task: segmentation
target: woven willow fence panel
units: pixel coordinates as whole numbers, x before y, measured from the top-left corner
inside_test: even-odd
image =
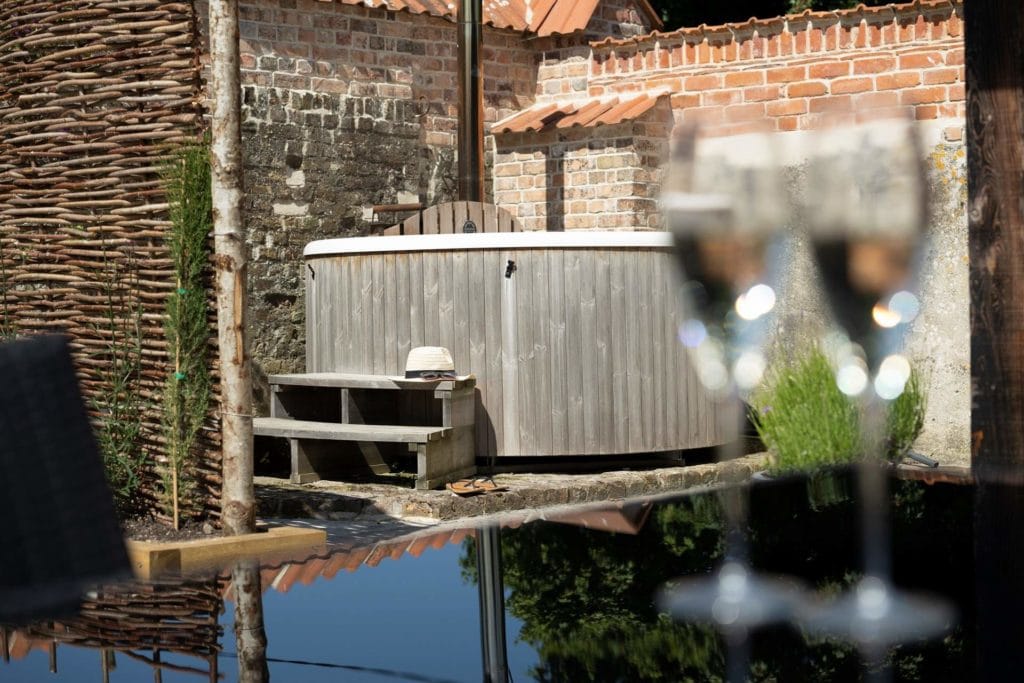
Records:
[[[41,622],[17,630],[18,634],[36,643],[53,642],[91,648],[115,650],[158,669],[189,673],[204,674],[211,680],[217,680],[217,655],[221,652],[220,640],[223,630],[218,621],[223,608],[222,587],[217,579],[115,586],[102,586],[84,600],[78,616],[57,622]],[[206,664],[204,668],[161,661],[161,656],[169,654],[198,658]]]
[[[146,402],[142,443],[154,464],[162,454],[161,392],[170,371],[163,330],[164,307],[174,291],[174,276],[165,243],[169,217],[160,178],[161,162],[175,146],[195,140],[200,128],[200,70],[193,3],[157,0],[0,0],[0,322],[5,333],[28,334],[63,331],[72,336],[84,391],[93,401],[111,386],[112,352],[141,340],[142,367],[138,393]],[[199,456],[201,502],[210,513],[219,514],[219,426],[211,414]],[[143,492],[155,504],[157,476],[152,471]],[[216,325],[211,305],[210,325]]]

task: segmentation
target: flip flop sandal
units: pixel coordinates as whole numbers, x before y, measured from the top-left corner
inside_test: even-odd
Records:
[[[482,489],[486,493],[500,492],[509,490],[506,486],[500,485],[493,481],[493,479],[489,477],[483,477],[481,478],[477,478],[474,482],[478,488]]]
[[[484,493],[486,489],[477,485],[477,480],[473,479],[465,479],[446,484],[446,488],[453,493],[459,496],[467,497]]]
[[[446,488],[450,491],[457,495],[464,496],[469,496],[487,493],[506,491],[507,487],[499,485],[489,478],[478,478],[476,479],[465,479],[447,484]]]

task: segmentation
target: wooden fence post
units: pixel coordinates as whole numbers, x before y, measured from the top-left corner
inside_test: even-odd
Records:
[[[1008,680],[1019,677],[1024,664],[1024,625],[1017,616],[1024,610],[1024,594],[1019,586],[1024,567],[1024,323],[1024,69],[1024,10],[1018,0],[971,0],[964,3],[966,40],[969,246],[970,264],[972,411],[972,469],[976,478],[974,532],[977,629],[975,636],[978,680]]]

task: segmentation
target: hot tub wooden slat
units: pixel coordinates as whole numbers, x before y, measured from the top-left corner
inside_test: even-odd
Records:
[[[473,261],[482,263],[481,279],[476,281],[481,290],[484,307],[484,364],[488,377],[498,380],[502,377],[502,310],[501,287],[503,278],[493,276],[501,270],[500,253],[496,251],[483,252],[482,258]],[[489,454],[495,452],[498,443],[504,444],[504,402],[501,381],[493,381],[488,386],[480,388],[482,404],[486,407],[483,428],[487,433],[488,450],[484,451]],[[482,420],[478,415],[478,426]]]
[[[566,365],[565,372],[568,409],[567,414],[568,453],[585,453],[584,433],[585,435],[584,416],[582,352],[582,323],[579,303],[581,300],[581,273],[579,251],[574,250],[564,252],[565,286]]]
[[[675,338],[680,320],[674,266],[667,248],[628,248],[617,244],[604,248],[570,247],[401,251],[390,250],[310,256],[314,275],[308,274],[308,368],[313,372],[402,373],[406,354],[413,345],[445,345],[452,350],[459,371],[477,373],[480,417],[474,441],[478,455],[571,455],[636,453],[708,446],[718,441],[722,425],[689,367],[689,360]],[[515,260],[517,270],[505,278],[507,260]]]
[[[537,447],[540,452],[553,452],[553,412],[557,409],[552,400],[551,385],[550,319],[548,265],[545,251],[538,250],[530,252],[529,262],[534,266],[532,271],[533,345],[534,386],[536,411],[535,416]]]
[[[549,279],[548,299],[549,303],[549,317],[548,315],[550,361],[552,436],[551,446],[552,452],[568,452],[567,414],[569,409],[566,376],[566,313],[564,287],[564,260],[565,252],[561,250],[548,250],[546,254]]]
[[[533,362],[533,329],[534,319],[531,313],[533,309],[532,273],[534,264],[529,252],[513,255],[516,265],[516,269],[511,278],[507,278],[516,291],[516,311],[514,332],[517,338],[516,354],[518,374],[517,389],[517,406],[519,439],[520,447],[523,452],[537,452],[536,391],[536,368]]]
[[[628,452],[632,445],[630,441],[630,415],[629,411],[631,386],[628,373],[628,325],[624,323],[629,318],[626,303],[626,259],[614,259],[610,267],[611,318],[624,322],[615,330],[617,334],[611,338],[611,364],[613,385],[621,389],[614,391],[612,397],[612,418],[614,422],[614,444],[617,451]]]

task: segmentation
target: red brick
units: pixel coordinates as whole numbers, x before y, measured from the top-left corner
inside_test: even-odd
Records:
[[[879,90],[884,90],[906,88],[919,85],[920,81],[920,72],[897,72],[889,74],[882,74],[876,77],[876,88]]]
[[[705,40],[697,45],[697,49],[696,62],[699,64],[706,64],[710,62],[710,57],[711,51],[708,42]]]
[[[821,29],[817,28],[811,28],[808,34],[809,48],[809,52],[817,52],[821,50],[823,43],[823,33]]]
[[[806,113],[808,108],[807,100],[803,99],[785,99],[767,103],[766,108],[767,115],[773,117],[794,115]]]
[[[826,94],[827,88],[824,82],[818,81],[805,81],[807,82],[793,83],[787,87],[787,97],[799,97],[818,96]]]
[[[805,80],[807,69],[803,66],[797,67],[785,67],[768,69],[766,73],[768,83],[784,83]]]
[[[918,120],[932,120],[938,118],[938,107],[935,105],[922,105],[915,108],[915,118]]]
[[[945,63],[952,66],[959,66],[964,64],[964,51],[962,47],[957,49],[951,50],[946,54]]]
[[[954,37],[958,37],[962,35],[962,22],[958,16],[951,15],[947,21],[947,31],[949,36]]]
[[[827,62],[809,65],[808,69],[810,78],[831,78],[839,76],[844,76],[850,74],[851,64],[849,61],[836,61],[834,62]]]
[[[899,106],[899,96],[897,92],[890,91],[884,92],[865,93],[857,96],[854,99],[855,108],[860,109],[889,108]]]
[[[791,54],[793,49],[793,38],[792,34],[784,30],[779,36],[779,45],[780,55],[787,56]]]
[[[963,101],[965,98],[965,85],[963,83],[959,83],[949,86],[948,96],[951,101]]]
[[[747,88],[743,90],[743,99],[747,102],[754,102],[772,100],[777,99],[780,95],[780,86],[776,85],[770,86],[760,86]]]
[[[777,119],[776,126],[779,131],[793,131],[799,128],[800,116],[787,116]]]
[[[682,109],[699,106],[701,97],[700,94],[687,94],[677,93],[672,95],[671,96],[670,101],[673,109]]]
[[[849,78],[837,79],[831,83],[831,92],[833,95],[865,92],[873,89],[873,83],[871,78],[863,77]]]
[[[959,141],[963,139],[963,128],[958,126],[953,127],[948,127],[944,129],[944,138],[948,141]]]
[[[700,91],[719,88],[722,86],[722,77],[717,74],[704,74],[706,75],[693,76],[686,78],[684,82],[684,86],[687,91]]]
[[[923,72],[923,83],[926,85],[952,83],[958,79],[959,75],[959,68],[942,68],[938,69],[927,70]]]
[[[738,90],[727,89],[723,90],[704,91],[702,94],[702,104],[706,106],[713,105],[727,105],[739,103],[743,100],[743,96],[742,92]]]
[[[938,105],[940,118],[964,118],[965,113],[960,108],[964,106],[963,103],[943,103]]]
[[[765,81],[765,72],[762,70],[751,70],[749,71],[738,71],[725,74],[724,83],[726,87],[738,87],[756,85],[762,85]]]
[[[921,104],[943,102],[947,99],[947,88],[939,86],[923,88],[917,88],[905,90],[900,93],[901,104]]]
[[[746,121],[764,117],[765,113],[765,104],[761,103],[750,103],[748,104],[742,104],[732,105],[725,108],[725,118],[730,122]]]
[[[896,66],[896,59],[893,57],[884,56],[882,57],[873,57],[854,60],[853,65],[853,74],[860,74],[877,73],[894,69]]]
[[[899,65],[900,69],[928,68],[942,65],[945,61],[941,52],[922,52],[910,54],[900,56]]]
[[[693,107],[683,111],[683,119],[685,123],[695,123],[705,125],[719,123],[723,120],[723,108],[719,107]]]
[[[809,111],[813,113],[847,111],[852,110],[852,97],[848,95],[836,96],[817,97],[809,99]]]

